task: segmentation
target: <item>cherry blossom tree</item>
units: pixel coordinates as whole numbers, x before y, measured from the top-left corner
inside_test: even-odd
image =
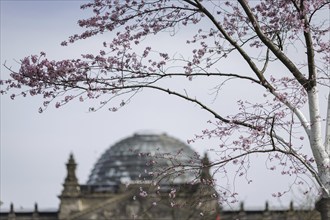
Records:
[[[211,128],[204,130],[188,142],[206,138],[216,138],[220,141],[217,150],[218,159],[207,166],[216,168],[217,172],[225,172],[226,164],[237,164],[237,175],[245,175],[249,162],[249,156],[253,154],[268,154],[267,166],[271,171],[279,167],[283,175],[297,176],[295,184],[304,182],[298,177],[304,174],[310,175],[321,190],[320,210],[329,209],[330,197],[330,103],[329,87],[330,83],[329,64],[330,60],[329,23],[329,0],[270,0],[250,1],[246,0],[230,1],[195,0],[96,0],[81,6],[82,10],[92,10],[93,16],[87,19],[81,19],[77,23],[86,30],[82,33],[73,35],[67,41],[61,42],[63,46],[102,34],[111,34],[111,40],[101,43],[99,54],[84,54],[80,59],[48,60],[44,52],[26,57],[20,61],[20,69],[16,70],[5,65],[11,73],[11,79],[0,80],[3,88],[1,93],[10,95],[12,99],[18,96],[42,96],[45,100],[39,111],[43,111],[52,103],[58,108],[75,99],[83,102],[91,99],[99,101],[97,106],[91,106],[89,110],[94,111],[105,107],[114,112],[124,106],[136,95],[147,89],[157,90],[179,98],[200,107],[216,119],[209,121]],[[204,80],[218,83],[215,89],[216,97],[221,94],[222,88],[233,82],[238,82],[237,86],[245,84],[253,91],[260,94],[260,98],[237,100],[237,110],[230,109],[229,113],[219,110],[190,94],[187,87],[175,88],[171,87],[171,82],[179,80]],[[233,72],[224,67],[227,61],[234,60],[244,67]],[[171,47],[177,36],[183,33],[186,38],[179,48]],[[158,49],[157,39],[161,36],[167,36],[169,44]],[[215,102],[222,106],[226,106],[226,101],[215,98]],[[329,218],[329,211],[323,211],[323,219]],[[312,156],[304,154],[305,149],[312,150]],[[320,93],[328,94],[328,98],[319,98]],[[232,93],[240,94],[239,89],[235,88]]]

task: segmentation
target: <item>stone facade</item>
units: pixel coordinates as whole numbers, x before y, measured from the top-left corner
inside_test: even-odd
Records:
[[[61,201],[58,217],[60,220],[68,219],[72,220],[81,219],[152,219],[202,219],[215,219],[220,210],[218,204],[215,190],[211,187],[199,184],[193,185],[185,185],[181,184],[168,186],[167,185],[155,186],[147,181],[127,185],[121,184],[114,190],[109,190],[106,185],[79,185],[75,173],[76,164],[71,154],[67,166],[67,176],[63,185],[63,189],[62,193],[59,197]],[[199,205],[198,201],[203,201],[203,197],[209,199],[205,202]],[[176,191],[175,197],[173,191]],[[172,192],[173,196],[169,196]]]
[[[126,151],[125,146],[130,146],[135,143],[140,147],[133,152],[140,154],[139,149],[152,150],[151,146],[157,145],[162,153],[167,149],[173,149],[173,144],[182,146],[182,152],[191,156],[195,153],[174,139],[166,136],[153,135],[145,136],[137,135],[116,144],[118,150],[109,149],[96,164],[86,185],[80,185],[75,173],[77,165],[72,154],[66,164],[67,174],[63,184],[63,189],[60,196],[60,206],[57,212],[47,212],[39,211],[36,204],[33,212],[15,212],[13,203],[9,211],[0,213],[0,220],[95,220],[112,219],[116,220],[139,219],[179,220],[184,219],[195,220],[199,219],[210,220],[229,220],[233,219],[248,220],[295,220],[302,219],[317,220],[321,219],[317,211],[294,210],[292,204],[288,210],[269,210],[267,202],[264,210],[245,210],[242,203],[240,210],[234,211],[221,210],[219,205],[216,191],[212,186],[212,179],[209,168],[209,161],[206,154],[200,162],[199,180],[193,184],[184,182],[189,176],[169,183],[159,180],[159,184],[155,184],[145,175],[142,181],[136,181],[136,175],[129,175],[133,168],[131,162],[124,159],[130,158]],[[128,185],[121,181],[123,176],[131,180]],[[184,156],[178,162],[186,161],[188,157]],[[165,167],[163,159],[157,161]],[[120,168],[120,172],[112,170]],[[140,164],[137,160],[133,163]]]

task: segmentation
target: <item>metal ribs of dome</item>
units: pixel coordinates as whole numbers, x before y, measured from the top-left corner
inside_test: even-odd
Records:
[[[179,164],[184,165],[199,165],[199,155],[188,146],[182,142],[165,134],[160,135],[150,134],[136,134],[120,141],[105,151],[105,152],[96,163],[89,177],[87,185],[112,186],[117,186],[121,183],[150,180],[154,178],[155,174],[165,170],[165,169]],[[184,183],[193,179],[194,175],[188,173],[184,173],[175,177],[171,181],[176,184]]]

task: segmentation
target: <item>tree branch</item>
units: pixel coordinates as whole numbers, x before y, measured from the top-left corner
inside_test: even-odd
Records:
[[[248,17],[254,28],[261,41],[271,50],[278,59],[282,61],[282,62],[290,71],[299,82],[305,89],[308,89],[308,81],[300,71],[284,53],[263,33],[259,24],[246,0],[238,0],[238,1],[242,7]]]
[[[256,65],[252,60],[251,58],[237,43],[226,31],[221,25],[215,18],[212,13],[207,10],[199,1],[197,1],[198,9],[206,15],[217,28],[228,42],[237,50],[248,64],[259,79],[263,86],[268,89],[270,90],[274,89],[272,87],[267,81]]]

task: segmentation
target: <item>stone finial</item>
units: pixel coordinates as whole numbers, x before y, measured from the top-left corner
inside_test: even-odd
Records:
[[[240,205],[240,210],[238,214],[238,219],[243,220],[245,220],[247,218],[246,215],[244,208],[244,202],[241,202]]]
[[[244,202],[241,202],[240,205],[240,211],[244,211]]]
[[[69,157],[68,163],[66,164],[67,170],[67,175],[64,182],[63,186],[64,186],[62,193],[62,196],[78,196],[80,193],[80,188],[77,177],[76,176],[75,170],[77,165],[75,161],[72,152]]]
[[[71,152],[67,165],[66,163],[67,169],[67,176],[65,181],[74,182],[78,181],[77,180],[75,172],[77,164],[76,164],[72,153]]]
[[[34,212],[37,213],[38,213],[38,205],[35,201],[34,208]]]
[[[294,205],[292,200],[290,203],[290,211],[294,211]]]
[[[294,210],[294,205],[292,200],[289,205],[289,209],[287,213],[287,219],[290,220],[298,220],[298,216],[296,214]]]
[[[36,202],[34,205],[34,212],[32,214],[32,219],[35,220],[40,219],[38,218],[39,216],[38,205]]]
[[[14,204],[12,202],[10,205],[10,213],[14,213]]]
[[[210,163],[207,153],[205,153],[203,159],[201,161],[202,164],[201,177],[200,177],[202,181],[208,180],[212,180],[212,177],[210,173]]]
[[[59,212],[58,217],[59,215],[59,219],[68,219],[68,215],[70,215],[70,213],[77,212],[81,211],[80,200],[79,195],[80,197],[80,186],[78,182],[78,180],[75,173],[76,167],[77,165],[75,161],[72,152],[69,157],[69,159],[66,165],[67,171],[67,175],[63,184],[63,189],[61,194],[59,197],[61,201],[60,206]]]
[[[8,214],[8,220],[12,220],[16,219],[16,215],[14,209],[14,205],[12,202],[10,205],[10,212]]]
[[[269,210],[269,204],[267,200],[265,203],[265,209],[263,213],[263,220],[271,220],[272,219],[272,215],[270,211]]]
[[[267,200],[265,203],[265,211],[269,211],[269,204]]]

